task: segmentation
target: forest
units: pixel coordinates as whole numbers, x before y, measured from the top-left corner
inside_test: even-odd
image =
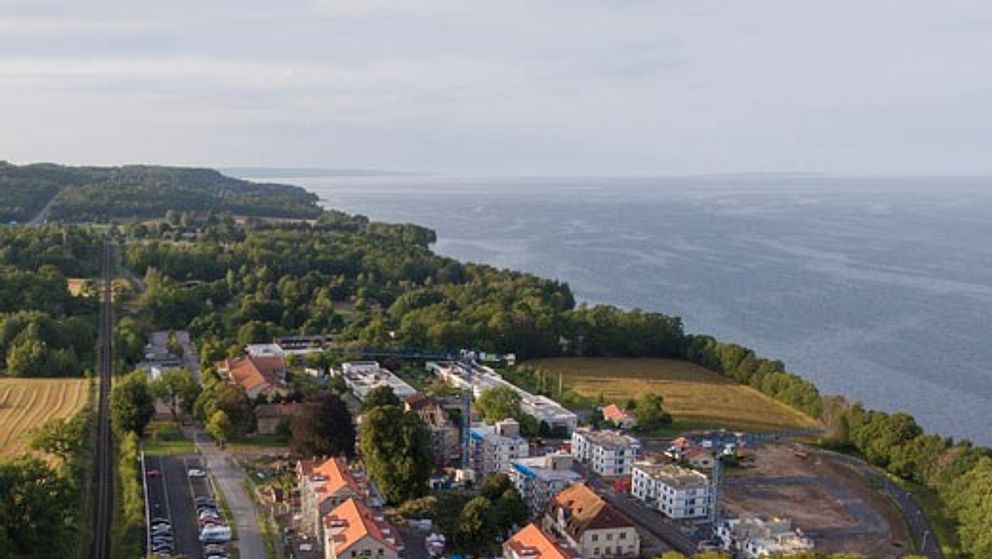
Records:
[[[255,183],[225,176],[214,170],[202,169],[136,165],[119,167],[73,167],[50,164],[36,164],[19,166],[0,161],[0,223],[27,222],[55,197],[48,216],[48,220],[71,223],[163,218],[167,211],[228,212],[242,216],[277,218],[317,218],[321,213],[316,196],[301,188],[287,185]]]

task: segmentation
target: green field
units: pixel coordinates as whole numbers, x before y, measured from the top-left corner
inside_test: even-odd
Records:
[[[175,423],[168,421],[152,421],[146,429],[146,435],[141,442],[141,447],[145,454],[150,456],[163,455],[179,455],[192,454],[196,453],[193,441],[186,437]]]
[[[638,358],[553,358],[527,361],[526,365],[545,369],[563,375],[564,388],[585,397],[596,399],[601,393],[606,401],[623,405],[631,398],[636,399],[647,393],[655,393],[664,397],[664,407],[675,419],[675,429],[725,428],[756,431],[818,426],[817,422],[800,412],[788,407],[749,387],[737,384],[713,372],[688,362],[668,359]]]

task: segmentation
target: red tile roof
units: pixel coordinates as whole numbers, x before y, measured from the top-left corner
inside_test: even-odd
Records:
[[[544,532],[536,524],[532,523],[515,534],[505,542],[504,546],[512,549],[516,555],[522,559],[577,559],[581,556],[575,550],[560,543]]]
[[[615,404],[610,404],[602,409],[602,412],[604,419],[615,423],[632,420],[634,418],[627,411]]]
[[[324,526],[329,538],[334,542],[334,554],[340,556],[350,547],[365,537],[370,537],[382,545],[398,552],[401,548],[399,544],[399,536],[395,528],[388,524],[385,520],[355,498],[350,498],[329,512],[323,519]]]
[[[631,521],[610,505],[588,486],[585,481],[580,481],[565,489],[552,498],[549,504],[549,510],[553,520],[557,522],[559,518],[559,511],[563,512],[566,524],[562,528],[577,541],[585,531],[592,529],[607,529],[627,527],[633,526]]]
[[[228,375],[231,381],[237,384],[246,391],[252,390],[259,387],[265,388],[265,385],[274,386],[282,384],[278,373],[285,368],[285,361],[280,357],[262,357],[242,356],[221,361],[216,364],[217,370]]]

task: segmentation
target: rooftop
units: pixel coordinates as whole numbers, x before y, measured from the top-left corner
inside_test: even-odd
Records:
[[[592,529],[601,529],[620,528],[632,526],[631,521],[610,505],[589,487],[585,481],[580,481],[559,493],[550,501],[549,508],[552,513],[552,518],[557,521],[559,509],[563,513],[567,523],[562,527],[577,541],[585,531]]]
[[[634,468],[642,471],[654,480],[662,482],[671,487],[684,489],[691,488],[703,488],[709,486],[709,479],[702,473],[673,464],[665,464],[642,461],[634,463]]]
[[[640,442],[636,438],[619,432],[614,430],[594,430],[587,428],[576,429],[576,434],[583,436],[591,443],[600,446],[611,448],[624,448],[634,446],[640,446]]]
[[[579,473],[571,469],[571,456],[567,454],[552,454],[548,455],[516,459],[511,462],[512,469],[525,476],[539,479],[543,481],[576,481],[583,477]],[[555,462],[557,458],[566,459],[560,462],[557,468]]]
[[[505,542],[504,546],[509,547],[520,559],[578,559],[581,555],[561,542],[556,541],[542,530],[536,524],[532,523],[515,534]]]
[[[323,519],[327,537],[334,542],[334,553],[339,556],[350,547],[367,536],[375,540],[384,546],[398,552],[402,547],[396,529],[387,523],[382,515],[376,513],[354,498],[350,498],[329,512]]]

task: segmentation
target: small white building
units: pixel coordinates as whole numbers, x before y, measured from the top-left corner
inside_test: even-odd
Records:
[[[529,445],[527,440],[520,436],[519,423],[512,419],[505,419],[493,425],[482,423],[473,424],[470,429],[469,444],[469,455],[472,468],[480,478],[500,472],[508,472],[511,468],[512,460],[529,457]]]
[[[639,456],[641,446],[639,441],[634,437],[612,430],[602,430],[598,431],[587,428],[578,428],[572,433],[571,444],[571,453],[580,462],[589,464],[593,471],[604,476],[621,476],[629,474],[632,466]]]
[[[553,453],[542,456],[516,459],[512,461],[508,474],[521,496],[528,505],[532,513],[542,512],[551,498],[582,478],[581,474],[572,469],[573,463],[573,457],[566,453]]]
[[[372,389],[383,386],[388,386],[401,401],[415,394],[416,390],[411,386],[374,360],[342,363],[340,370],[331,371],[334,376],[342,375],[346,385],[359,399],[363,399]]]
[[[672,464],[658,464],[640,461],[635,463],[632,468],[631,495],[643,502],[648,506],[656,509],[672,519],[704,518],[709,514],[712,503],[712,487],[707,476],[699,472]]]
[[[775,554],[787,555],[799,552],[814,549],[814,541],[797,529],[793,529],[790,520],[781,518],[772,518],[766,521],[754,516],[743,516],[739,518],[722,520],[716,527],[715,534],[724,550],[733,552],[745,559],[757,559]]]

